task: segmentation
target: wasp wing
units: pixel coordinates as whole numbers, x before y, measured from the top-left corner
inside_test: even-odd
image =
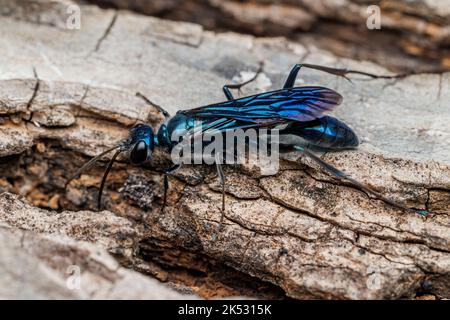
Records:
[[[307,122],[322,117],[324,113],[332,110],[342,102],[342,96],[338,93],[328,88],[312,86],[307,86],[280,90],[269,92],[225,102],[188,110],[180,111],[183,114],[197,118],[205,119],[210,118],[222,118],[233,119],[239,122],[256,123],[263,125],[273,124],[283,122],[292,121]]]
[[[186,140],[190,138],[195,138],[201,136],[207,135],[212,136],[218,134],[222,134],[227,132],[236,130],[241,129],[243,130],[251,128],[256,128],[261,126],[261,124],[254,122],[250,122],[242,121],[234,119],[221,117],[223,118],[215,118],[207,119],[203,119],[203,121],[199,121],[197,125],[193,127],[185,133],[184,138]],[[273,125],[279,124],[279,120],[277,123],[273,123]],[[270,127],[270,124],[266,125]]]

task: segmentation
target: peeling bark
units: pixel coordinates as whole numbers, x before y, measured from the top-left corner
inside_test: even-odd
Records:
[[[5,192],[0,197],[0,221],[13,231],[26,230],[35,237],[65,236],[78,241],[93,242],[106,249],[124,266],[173,284],[176,288],[205,297],[239,295],[267,298],[284,298],[392,299],[415,296],[418,291],[449,299],[450,241],[449,209],[450,205],[450,137],[445,125],[449,123],[450,74],[410,76],[396,81],[355,79],[353,84],[324,74],[302,70],[297,83],[319,84],[338,90],[346,98],[335,114],[357,131],[363,142],[359,150],[325,154],[321,156],[355,178],[412,207],[434,210],[437,214],[426,220],[396,209],[347,183],[331,177],[308,159],[292,152],[282,159],[280,172],[272,176],[261,176],[255,168],[244,166],[226,166],[225,172],[227,179],[225,220],[217,241],[211,240],[220,219],[220,190],[214,168],[206,166],[187,166],[170,179],[168,206],[162,213],[162,176],[153,168],[132,167],[122,158],[112,171],[105,194],[105,212],[94,213],[102,168],[94,168],[64,188],[66,180],[83,162],[126,137],[129,127],[138,121],[151,123],[156,128],[163,120],[158,105],[174,114],[177,110],[224,100],[220,89],[222,85],[246,76],[245,72],[255,71],[261,59],[265,64],[264,73],[252,84],[244,88],[244,94],[279,88],[291,66],[307,55],[308,62],[361,69],[368,72],[387,73],[383,68],[373,64],[339,59],[330,53],[280,39],[257,38],[229,33],[212,33],[192,24],[159,20],[126,12],[82,6],[83,26],[81,30],[71,31],[15,16],[1,17],[0,32],[7,46],[0,48],[0,139],[0,191]],[[24,43],[39,50],[23,50]]]

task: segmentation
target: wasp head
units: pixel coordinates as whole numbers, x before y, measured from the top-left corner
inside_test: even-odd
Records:
[[[154,147],[154,134],[153,130],[150,126],[143,124],[138,124],[131,129],[129,138],[126,143],[129,148],[129,158],[131,163],[137,165],[147,162],[151,160],[152,154]]]

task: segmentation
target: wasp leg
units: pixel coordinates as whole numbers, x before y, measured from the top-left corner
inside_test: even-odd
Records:
[[[229,86],[232,86],[230,85],[224,85],[223,87],[223,91],[228,101],[229,100],[234,100],[234,98],[230,90]]]
[[[163,202],[161,212],[163,212],[167,202],[167,194],[169,186],[168,175],[170,175],[176,172],[181,166],[181,164],[177,164],[165,170],[164,171],[164,189]]]
[[[302,66],[302,64],[296,64],[291,70],[287,78],[283,87],[283,89],[287,89],[295,87],[294,86],[295,81],[297,77],[298,73]]]
[[[250,79],[244,82],[236,84],[228,84],[223,86],[223,91],[225,95],[228,100],[234,100],[234,98],[230,90],[231,89],[237,89],[239,90],[244,86],[250,83],[255,80],[262,71],[263,69],[263,63],[261,62],[259,67],[257,71],[254,76]]]
[[[222,227],[225,211],[225,177],[221,164],[220,160],[217,155],[216,158],[216,167],[218,175],[219,180],[221,185],[222,193],[222,201],[221,212],[220,221],[218,226],[215,232],[212,237],[212,240],[215,241],[218,239],[219,232],[220,232]]]
[[[302,66],[308,68],[326,72],[335,75],[342,77],[350,81],[350,79],[346,76],[349,74],[357,74],[369,77],[375,79],[390,79],[403,78],[410,75],[416,74],[419,72],[413,72],[400,74],[390,75],[378,75],[371,73],[343,68],[334,68],[317,65],[311,64],[302,64]]]
[[[398,208],[407,212],[418,214],[423,217],[426,217],[433,213],[426,210],[409,208],[404,204],[383,195],[377,191],[373,189],[367,185],[360,182],[354,179],[342,171],[336,168],[330,164],[326,162],[307,149],[299,146],[294,146],[295,149],[301,152],[307,156],[314,161],[331,174],[336,177],[340,179],[345,179],[356,187],[377,198],[385,202],[394,207]]]
[[[164,173],[163,180],[163,203],[160,212],[160,214],[164,213],[164,211],[167,201],[167,194],[169,186],[168,175],[170,175],[177,171],[181,166],[181,164],[178,164],[163,170],[163,175]],[[147,214],[143,214],[142,218],[144,226],[148,229],[148,218]],[[159,220],[156,216],[155,221]]]
[[[342,68],[334,68],[323,66],[311,64],[296,64],[292,69],[283,87],[285,89],[293,88],[299,70],[303,67],[307,68],[321,71],[338,76],[342,77],[351,82],[351,80],[346,76],[349,74],[357,74],[369,77],[375,79],[387,79],[402,78],[414,73],[407,74],[391,75],[393,76],[385,75],[378,75],[370,73]]]
[[[325,72],[339,76],[343,77],[350,81],[346,76],[347,73],[358,73],[360,72],[350,70],[342,69],[331,68],[323,66],[318,65],[306,64],[297,64],[291,69],[290,73],[287,78],[283,87],[283,89],[289,89],[294,87],[295,83],[295,81],[301,68],[304,67],[311,69],[319,70]]]
[[[360,74],[373,77],[377,77],[376,76],[368,73],[351,70],[334,68],[324,66],[309,64],[296,64],[292,69],[283,87],[285,89],[293,88],[299,71],[303,67],[307,68],[321,71],[338,76],[342,77],[346,79],[351,82],[351,81],[346,75],[350,73]]]

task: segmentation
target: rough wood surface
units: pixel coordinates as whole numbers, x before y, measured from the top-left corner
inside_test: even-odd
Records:
[[[189,295],[183,295],[174,291],[155,280],[122,267],[118,263],[105,249],[131,252],[130,238],[125,235],[138,233],[130,224],[128,220],[106,213],[101,217],[95,213],[89,212],[65,213],[62,220],[57,213],[50,213],[25,205],[16,195],[2,194],[0,213],[2,221],[0,225],[0,298],[6,299],[191,299],[196,297]],[[21,228],[11,228],[7,223],[10,219],[15,221],[11,223]],[[32,219],[35,224],[31,225],[27,219]],[[82,238],[90,242],[75,240]]]
[[[102,168],[96,168],[70,184],[64,193],[64,182],[81,163],[126,136],[128,127],[137,121],[148,121],[156,126],[162,119],[154,105],[161,106],[173,114],[178,110],[224,100],[221,88],[223,84],[250,76],[264,60],[265,69],[256,82],[244,89],[244,94],[279,88],[292,65],[301,62],[356,68],[384,74],[384,69],[376,65],[337,58],[330,53],[277,38],[263,38],[205,31],[199,25],[166,21],[122,11],[104,10],[89,6],[82,6],[82,29],[68,30],[56,23],[41,23],[32,18],[39,12],[42,22],[49,15],[63,22],[65,10],[58,16],[47,6],[37,6],[29,17],[22,11],[12,11],[0,18],[0,36],[4,43],[0,52],[0,190],[22,194],[23,200],[5,192],[0,198],[0,221],[11,229],[5,237],[21,228],[47,240],[59,234],[81,241],[89,241],[107,249],[125,266],[153,276],[163,281],[183,284],[186,290],[206,297],[244,294],[259,297],[321,298],[366,299],[413,297],[419,292],[429,292],[441,297],[450,298],[450,153],[448,124],[450,120],[450,74],[421,74],[397,80],[354,79],[352,83],[316,72],[302,71],[296,84],[318,84],[338,90],[346,98],[335,114],[357,131],[363,143],[358,150],[321,155],[328,161],[378,190],[415,208],[426,208],[439,213],[427,220],[398,210],[337,179],[332,178],[311,162],[297,154],[288,154],[281,164],[281,171],[273,176],[259,176],[257,171],[247,167],[227,167],[227,205],[225,222],[217,241],[210,241],[220,218],[220,193],[214,169],[206,166],[186,167],[170,180],[169,207],[161,214],[162,180],[157,172],[128,165],[124,159],[114,168],[105,195],[106,212],[93,213]],[[68,1],[53,1],[51,6],[66,6]],[[143,94],[151,103],[137,96],[137,92]]]
[[[446,0],[413,1],[405,0],[374,0],[370,1],[352,0],[174,0],[155,0],[151,1],[131,0],[88,0],[90,2],[122,9],[126,9],[171,20],[191,21],[202,25],[209,30],[232,30],[241,33],[249,33],[260,36],[285,36],[302,43],[306,43],[323,48],[343,57],[374,61],[395,71],[400,72],[423,70],[450,70],[450,30],[448,21],[450,20],[450,2]],[[377,5],[381,15],[380,23],[381,30],[369,30],[366,24],[368,17],[373,15],[374,11],[369,6]]]

